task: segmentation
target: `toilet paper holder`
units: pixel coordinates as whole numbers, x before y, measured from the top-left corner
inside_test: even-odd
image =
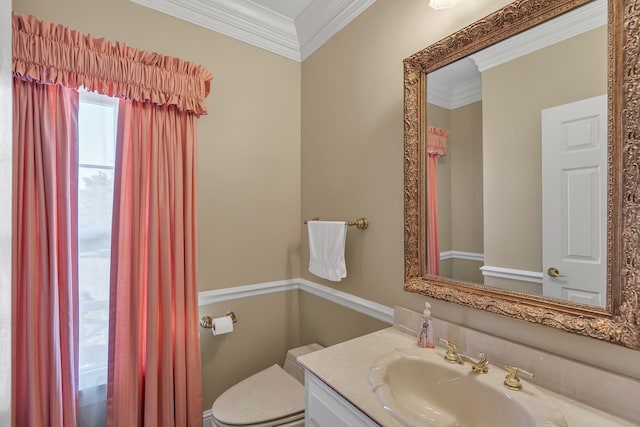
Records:
[[[203,316],[200,320],[200,326],[203,328],[208,329],[212,329],[213,325],[213,318],[210,316]],[[225,312],[225,316],[229,316],[234,324],[237,323],[237,318],[234,312],[230,311],[226,313]]]

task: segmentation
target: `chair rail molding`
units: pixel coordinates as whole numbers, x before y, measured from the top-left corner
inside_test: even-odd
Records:
[[[453,250],[451,251],[440,252],[440,259],[441,261],[450,259],[465,260],[471,261],[484,262],[484,253],[477,253]]]
[[[543,278],[543,272],[522,270],[485,265],[480,268],[484,277],[485,276],[494,277],[538,284],[542,286]]]
[[[198,305],[202,306],[263,295],[298,290],[307,292],[389,324],[393,324],[393,308],[323,285],[301,278],[238,286],[199,292],[198,297]]]

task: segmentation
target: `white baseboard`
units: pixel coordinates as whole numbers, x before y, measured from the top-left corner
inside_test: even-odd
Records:
[[[301,278],[262,283],[198,292],[198,302],[200,306],[268,294],[297,290],[301,290],[310,293],[381,321],[389,324],[393,324],[393,308],[326,286]]]
[[[212,413],[210,409],[203,412],[203,427],[211,427],[212,425]]]

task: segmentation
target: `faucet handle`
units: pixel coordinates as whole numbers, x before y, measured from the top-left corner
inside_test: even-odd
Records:
[[[453,343],[444,338],[439,338],[439,342],[445,345],[447,349],[447,351],[444,357],[445,361],[449,362],[450,363],[459,363],[459,357],[456,351],[457,349],[456,345]]]
[[[527,371],[520,368],[508,365],[503,366],[508,373],[504,381],[504,385],[508,388],[514,390],[521,390],[523,386],[522,385],[518,376],[519,375],[532,379],[535,378],[533,374]]]
[[[452,350],[456,350],[456,345],[450,341],[444,338],[439,338],[439,342],[443,344],[448,348],[451,348]]]

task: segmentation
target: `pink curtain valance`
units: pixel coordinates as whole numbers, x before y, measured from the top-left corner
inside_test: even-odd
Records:
[[[440,156],[446,156],[446,150],[447,138],[450,131],[432,126],[428,126],[427,133],[427,153],[431,155]]]
[[[103,38],[96,38],[59,25],[40,20],[33,16],[14,14],[12,19],[13,41],[13,75],[26,81],[36,81],[47,84],[56,84],[75,89],[83,86],[89,90],[115,97],[124,98],[161,105],[174,105],[180,110],[200,115],[207,114],[204,99],[210,91],[211,73],[203,67],[181,59],[135,49],[121,42],[113,43]]]

